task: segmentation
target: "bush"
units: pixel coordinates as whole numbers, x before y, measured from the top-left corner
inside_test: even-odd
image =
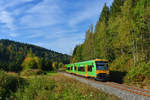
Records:
[[[132,67],[132,68],[128,73],[126,77],[126,81],[127,80],[130,82],[142,82],[146,79],[150,79],[150,61],[147,63],[143,62],[141,63],[136,67]]]
[[[12,93],[16,91],[20,83],[21,85],[23,83],[23,79],[22,79],[17,76],[13,75],[9,75],[5,72],[0,70],[0,99],[5,100],[5,99],[10,97],[12,94]]]
[[[53,92],[52,94],[52,90],[53,90],[55,86],[55,82],[50,80],[49,79],[44,77],[45,76],[42,76],[38,77],[33,77],[33,78],[29,80],[29,85],[28,85],[23,88],[18,89],[18,90],[15,95],[16,95],[17,100],[51,100],[51,99],[53,100],[54,94]]]
[[[25,76],[38,75],[42,75],[47,74],[45,72],[39,69],[27,69],[29,70],[24,70],[21,72],[21,76]]]
[[[30,50],[27,55],[22,64],[22,67],[25,69],[41,69],[42,66],[41,59],[33,54],[32,51],[33,50]]]
[[[132,60],[130,56],[129,56],[124,55],[119,57],[114,61],[112,61],[114,62],[110,64],[110,68],[109,69],[113,71],[118,71],[125,72],[129,70],[130,70],[130,66],[132,65],[132,61],[130,60]]]

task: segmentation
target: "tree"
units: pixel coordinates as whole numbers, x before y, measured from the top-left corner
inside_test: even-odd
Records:
[[[32,53],[32,49],[31,48],[27,55],[22,64],[22,66],[23,68],[28,70],[29,69],[41,69],[42,68],[42,64],[40,58],[36,56]]]

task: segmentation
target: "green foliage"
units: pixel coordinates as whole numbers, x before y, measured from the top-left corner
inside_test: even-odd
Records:
[[[24,60],[22,64],[22,67],[25,69],[41,69],[42,65],[40,58],[36,56],[32,53],[32,50],[30,50],[28,54],[27,55],[27,56]]]
[[[2,69],[6,71],[10,71],[17,72],[21,71],[22,69],[21,65],[25,58],[26,58],[26,57],[28,53],[28,57],[30,56],[34,56],[38,57],[34,59],[34,61],[40,64],[38,58],[43,59],[45,59],[41,61],[45,61],[42,63],[49,62],[49,60],[52,62],[56,61],[58,62],[69,63],[70,56],[69,56],[65,54],[63,54],[50,50],[40,47],[33,45],[17,42],[12,41],[8,40],[1,39],[0,42],[0,69]],[[48,68],[44,68],[42,69],[46,69]],[[48,66],[47,64],[46,66]],[[38,67],[40,67],[39,65]],[[35,55],[32,55],[33,54]]]
[[[16,73],[9,73],[9,74],[3,71],[0,71],[0,99],[3,100],[82,100],[80,99],[89,100],[93,99],[96,100],[100,99],[105,100],[119,100],[118,98],[112,95],[109,95],[99,90],[79,82],[70,78],[64,76],[55,72],[49,72],[48,75],[30,76],[24,77],[24,79],[20,78]]]
[[[98,58],[105,58],[109,60],[111,64],[110,65],[110,70],[115,71],[119,71],[125,73],[132,73],[128,75],[135,76],[131,74],[135,72],[136,72],[136,70],[144,70],[145,67],[141,64],[146,63],[150,60],[150,53],[149,55],[150,49],[150,0],[114,0],[111,7],[110,8],[105,4],[101,13],[98,21],[95,27],[95,30],[88,29],[88,31],[86,31],[86,35],[84,43],[80,45],[78,45],[73,53],[72,62],[76,62],[86,60]],[[145,74],[141,77],[147,77],[148,74]],[[131,72],[130,72],[131,70],[132,69],[135,71]],[[140,67],[141,65],[141,69],[139,69]],[[132,78],[131,76],[131,80],[132,82]],[[150,73],[149,69],[148,72]],[[139,78],[140,80],[140,77],[136,77]],[[141,73],[140,71],[138,72]]]
[[[9,75],[5,72],[0,70],[0,98],[1,100],[5,100],[9,98],[13,95],[13,91],[14,93],[17,89],[20,83],[21,84],[23,85],[24,80],[15,75]]]
[[[47,78],[43,76],[39,76],[41,77],[34,77],[30,80],[29,81],[29,85],[27,85],[23,88],[19,88],[17,92],[16,91],[16,96],[17,100],[36,100],[34,99],[43,100],[55,100],[53,99],[54,97],[54,93],[51,91],[54,89],[55,85],[55,81],[52,81]]]
[[[15,99],[20,100],[92,100],[90,99],[95,100],[118,100],[118,98],[112,95],[109,95],[99,90],[84,84],[72,79],[59,74],[55,74],[55,76],[52,72],[51,76],[44,76],[32,77],[28,78],[28,80],[29,84],[23,87],[20,87],[16,93],[15,94]]]
[[[52,71],[53,69],[52,65],[52,61],[45,59],[41,59],[42,67],[41,69],[44,71]]]
[[[129,83],[130,82],[143,82],[146,78],[146,80],[150,80],[150,61],[147,63],[143,62],[138,65],[138,66],[131,69],[128,73],[126,77]]]
[[[29,70],[25,70],[21,71],[20,75],[23,76],[30,76],[39,75],[43,75],[47,73],[39,69],[27,69]]]
[[[121,12],[121,6],[123,6],[123,4],[124,0],[114,0],[114,2],[113,2],[111,7],[110,12],[111,17],[116,17],[118,14],[119,13]]]
[[[130,60],[130,56],[127,56],[123,55],[119,57],[113,61],[110,65],[109,69],[114,71],[118,71],[125,72],[131,69],[131,67],[133,64],[131,58]]]

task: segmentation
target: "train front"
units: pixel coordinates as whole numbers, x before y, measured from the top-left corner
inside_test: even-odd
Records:
[[[96,69],[96,80],[104,81],[108,81],[109,79],[109,74],[108,65],[108,61],[103,60],[103,61],[98,60],[100,61],[95,61]]]

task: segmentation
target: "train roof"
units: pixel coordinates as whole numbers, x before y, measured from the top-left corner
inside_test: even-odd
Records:
[[[66,64],[69,65],[70,65],[70,66],[74,64],[86,63],[96,61],[104,61],[108,62],[108,60],[104,59],[93,59],[95,60],[90,60],[86,61],[78,62],[70,64]]]

